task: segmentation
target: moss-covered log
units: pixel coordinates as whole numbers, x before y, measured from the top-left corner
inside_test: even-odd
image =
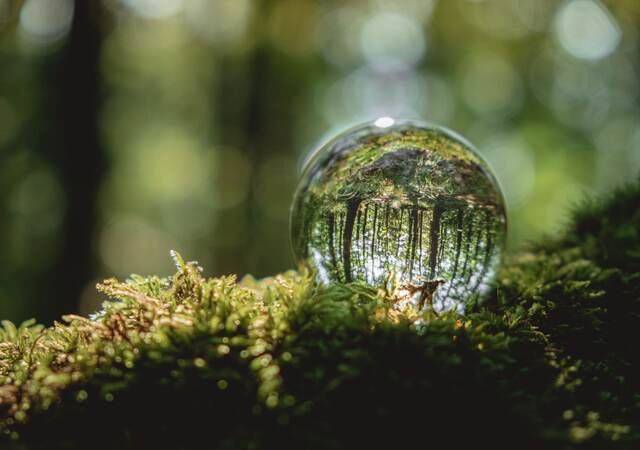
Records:
[[[275,449],[446,448],[480,448],[557,449],[640,448],[640,378],[635,374],[640,362],[640,184],[581,206],[564,234],[507,258],[491,296],[464,316],[419,314],[411,308],[399,313],[394,307],[395,293],[379,291],[357,283],[316,288],[307,275],[291,272],[264,280],[205,279],[196,265],[185,263],[176,255],[178,273],[169,279],[133,276],[125,284],[110,279],[99,287],[111,298],[94,318],[70,316],[48,329],[29,321],[18,327],[4,321],[0,336],[0,427],[4,446],[12,448],[168,448]],[[345,240],[351,238],[347,217]]]

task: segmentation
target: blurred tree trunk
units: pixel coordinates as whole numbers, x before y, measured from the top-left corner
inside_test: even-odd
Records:
[[[271,151],[265,144],[269,118],[267,106],[268,102],[269,70],[270,59],[265,43],[259,42],[249,62],[248,69],[249,76],[245,131],[247,140],[245,150],[252,168],[247,201],[247,222],[249,227],[242,251],[245,256],[249,256],[245,270],[251,273],[259,273],[259,255],[256,249],[255,237],[259,234],[257,228],[263,220],[256,191],[257,185],[256,174],[258,169]],[[266,1],[258,3],[260,13],[266,8]],[[257,36],[262,36],[262,31]]]
[[[61,314],[76,310],[80,292],[94,275],[96,263],[92,245],[97,219],[96,197],[105,171],[106,161],[100,141],[97,120],[101,102],[99,73],[100,31],[98,20],[99,2],[76,1],[72,28],[66,44],[59,55],[44,68],[48,92],[48,96],[43,110],[44,134],[39,146],[41,154],[52,163],[60,178],[66,199],[66,206],[59,253],[51,274],[52,281],[43,300],[41,316],[49,320]]]
[[[235,213],[246,218],[247,230],[242,243],[235,246],[233,253],[238,256],[225,258],[225,266],[219,268],[230,272],[241,273],[251,273],[258,276],[264,275],[260,260],[260,226],[264,227],[264,219],[256,190],[257,184],[256,176],[259,168],[272,152],[267,135],[273,119],[270,115],[269,104],[273,87],[271,64],[268,44],[265,38],[265,18],[269,13],[272,0],[258,0],[252,3],[253,15],[249,28],[249,33],[255,41],[253,47],[246,56],[228,55],[218,56],[222,69],[218,71],[213,101],[218,113],[219,129],[215,130],[217,141],[243,150],[251,168],[249,177],[247,198]],[[235,226],[235,215],[221,218],[221,234],[227,229]]]

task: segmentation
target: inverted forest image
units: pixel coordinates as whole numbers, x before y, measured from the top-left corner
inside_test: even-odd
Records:
[[[351,282],[361,280],[375,286],[398,285],[416,295],[419,309],[428,308],[436,312],[451,309],[463,312],[465,303],[481,297],[493,276],[504,246],[506,219],[502,194],[486,163],[462,139],[443,129],[415,122],[392,122],[393,125],[381,127],[372,122],[345,132],[318,150],[303,173],[292,213],[293,247],[316,270],[321,281]]]

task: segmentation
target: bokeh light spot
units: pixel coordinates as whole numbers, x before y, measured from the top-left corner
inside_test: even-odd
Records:
[[[142,17],[149,19],[164,19],[177,14],[182,10],[183,4],[183,0],[122,0],[124,4],[128,6],[133,11]]]
[[[139,140],[131,147],[131,157],[134,158],[135,170],[134,179],[139,181],[139,186],[151,197],[169,201],[188,198],[197,194],[206,188],[213,163],[210,158],[211,154],[203,151],[196,140],[179,129],[159,129],[155,127],[151,127],[143,132]]]
[[[563,49],[573,56],[583,59],[594,60],[605,57],[614,51],[621,41],[621,30],[615,19],[601,3],[596,0],[569,0],[563,4],[556,16],[554,27],[555,36]]]
[[[361,34],[361,43],[363,54],[371,66],[377,69],[387,71],[392,70],[405,69],[414,65],[421,59],[426,49],[426,39],[420,24],[412,18],[400,14],[383,12],[374,15],[365,22]]]
[[[323,16],[318,22],[316,26],[315,39],[317,51],[321,54],[328,63],[335,66],[344,67],[355,65],[361,61],[362,55],[358,34],[352,31],[362,28],[365,18],[364,14],[354,8],[346,7],[340,7],[332,10]]]
[[[44,45],[56,43],[63,39],[67,35],[71,28],[73,19],[74,7],[74,0],[27,0],[21,10],[19,23],[20,28],[28,42],[38,45]]]
[[[184,13],[186,22],[190,29],[210,43],[222,46],[238,44],[245,35],[253,3],[248,0],[217,0],[213,2],[209,0],[190,0],[184,6]]]
[[[518,74],[509,62],[494,52],[481,51],[474,53],[463,67],[462,94],[467,104],[478,114],[502,114],[509,115],[521,107],[523,98],[522,84]]]

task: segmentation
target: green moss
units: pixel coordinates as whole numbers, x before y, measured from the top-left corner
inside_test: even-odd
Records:
[[[111,279],[98,287],[111,298],[93,319],[70,316],[48,329],[29,321],[18,327],[5,321],[0,332],[0,425],[4,445],[14,448],[269,448],[340,449],[433,446],[493,448],[637,448],[640,444],[640,378],[633,375],[640,362],[637,344],[640,340],[640,184],[581,206],[563,237],[548,240],[507,259],[490,298],[463,317],[447,314],[436,317],[410,310],[400,313],[393,308],[393,294],[358,284],[316,288],[305,273],[290,272],[264,280],[204,279],[199,268],[175,255],[178,272],[169,279],[133,276],[125,284]]]

